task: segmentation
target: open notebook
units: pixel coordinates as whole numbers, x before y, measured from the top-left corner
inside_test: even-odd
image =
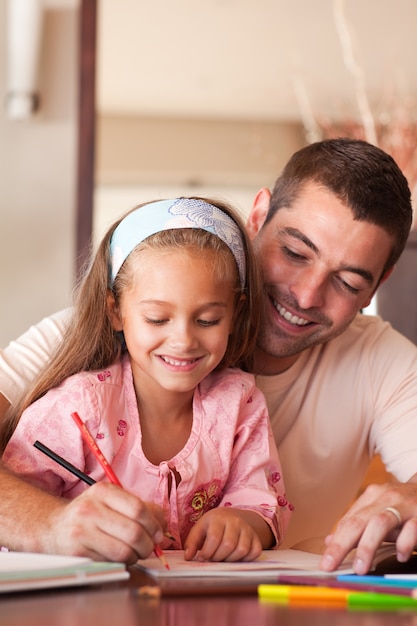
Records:
[[[353,573],[353,567],[354,552],[348,557],[336,572],[329,573],[321,571],[319,567],[320,555],[295,549],[283,549],[281,550],[268,550],[263,552],[257,560],[249,562],[221,563],[210,562],[184,561],[183,551],[166,551],[165,555],[171,570],[166,569],[156,557],[138,561],[135,565],[155,578],[214,577],[263,579],[276,579],[277,575],[285,573],[323,577],[332,577],[336,575]],[[388,543],[381,546],[374,561],[374,567],[383,560],[395,554],[395,544]]]
[[[100,584],[112,581],[123,580],[129,578],[129,573],[126,569],[125,565],[121,563],[97,562],[85,557],[78,557],[16,552],[6,552],[0,551],[0,593],[61,587]]]

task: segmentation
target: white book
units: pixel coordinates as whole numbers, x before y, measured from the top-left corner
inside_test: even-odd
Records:
[[[128,579],[130,575],[124,563],[104,562],[98,562],[86,557],[78,557],[6,551],[0,551],[0,593],[72,586],[78,586],[107,583],[106,582]]]

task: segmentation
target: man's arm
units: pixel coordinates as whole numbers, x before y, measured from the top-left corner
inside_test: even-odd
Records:
[[[96,559],[121,561],[133,564],[139,557],[146,557],[152,552],[154,543],[163,541],[164,519],[160,508],[145,502],[118,487],[105,483],[97,483],[70,502],[47,493],[24,481],[0,466],[0,545],[14,550],[88,556]],[[0,355],[0,423],[10,405],[16,401],[51,356],[63,335],[67,326],[71,311],[66,310],[44,319],[10,344]]]
[[[44,319],[36,325],[31,327],[17,339],[11,342],[5,349],[0,352],[0,393],[3,397],[0,406],[0,416],[4,411],[6,401],[11,404],[15,404],[54,352],[66,329],[71,315],[71,309],[67,309]]]
[[[66,501],[46,493],[18,478],[0,467],[0,545],[12,550],[86,556],[99,560],[121,561],[132,564],[139,558],[146,558],[152,552],[154,544],[162,541],[165,524],[160,507],[144,502],[132,494],[114,485],[106,483],[96,483],[72,501]]]
[[[0,394],[0,425],[2,424],[3,420],[8,409],[10,405],[10,404],[7,398],[1,393]]]
[[[383,541],[392,541],[396,543],[398,561],[403,562],[407,561],[410,557],[417,544],[417,473],[406,483],[390,483],[382,485],[370,485],[352,506],[339,522],[333,535],[326,538],[326,549],[321,560],[321,568],[327,571],[332,571],[340,564],[352,548],[357,546],[354,569],[357,574],[365,574],[371,568],[373,559],[378,548]],[[395,513],[389,510],[390,506],[400,513],[401,525]]]

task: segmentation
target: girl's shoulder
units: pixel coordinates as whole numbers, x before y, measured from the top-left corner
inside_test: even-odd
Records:
[[[237,368],[227,368],[217,371],[215,371],[208,375],[200,384],[201,393],[205,395],[208,394],[230,392],[234,392],[244,396],[252,392],[256,387],[255,379],[254,375]]]
[[[94,387],[101,386],[104,384],[122,385],[124,370],[122,360],[118,360],[109,366],[103,369],[79,372],[69,377],[62,382],[59,388],[64,389],[69,389],[79,387]]]

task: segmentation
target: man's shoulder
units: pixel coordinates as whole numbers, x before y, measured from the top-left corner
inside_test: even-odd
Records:
[[[377,316],[358,314],[348,328],[340,335],[322,346],[315,346],[317,350],[327,360],[331,359],[345,362],[349,359],[353,359],[357,362],[372,364],[383,361],[392,363],[396,361],[404,366],[417,364],[417,346],[399,332],[393,328],[390,323]]]
[[[349,343],[356,340],[366,340],[371,337],[380,336],[393,330],[390,324],[382,319],[381,317],[374,315],[367,315],[360,313],[358,313],[350,325],[336,340]]]
[[[348,328],[343,333],[327,344],[328,349],[333,346],[344,345],[347,347],[367,344],[384,345],[400,344],[409,345],[410,350],[417,347],[403,335],[392,327],[389,322],[376,315],[367,315],[358,313]]]

